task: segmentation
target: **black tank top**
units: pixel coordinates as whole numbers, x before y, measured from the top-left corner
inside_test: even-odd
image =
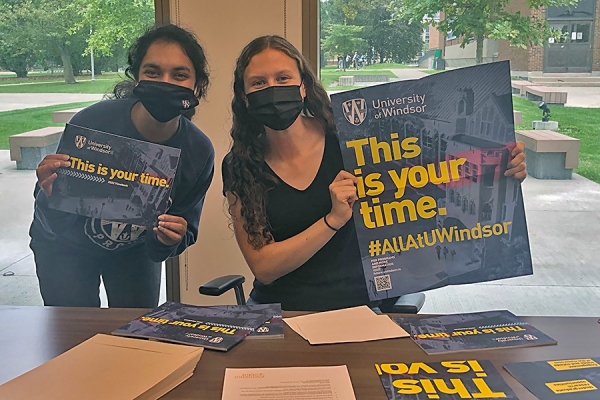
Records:
[[[250,296],[259,303],[281,303],[284,310],[310,310],[318,311],[336,309],[366,304],[373,305],[368,298],[354,223],[352,219],[343,227],[312,257],[304,264],[295,270],[267,285],[254,279],[253,289]],[[277,175],[265,164],[266,169],[275,177],[278,183],[266,193],[266,208],[267,218],[275,241],[282,241],[298,234],[306,229],[329,213],[331,209],[329,186],[343,166],[342,158],[337,137],[333,134],[327,134],[324,153],[320,167],[313,182],[304,190],[295,189],[279,179]],[[231,154],[224,158],[223,173],[224,187],[227,191],[228,184],[226,163]]]

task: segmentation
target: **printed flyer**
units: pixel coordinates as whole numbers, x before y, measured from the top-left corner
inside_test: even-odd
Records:
[[[74,125],[67,124],[56,153],[69,154],[71,166],[66,168],[59,168],[48,207],[55,209],[88,217],[116,221],[121,221],[143,226],[152,226],[160,215],[166,211],[170,203],[169,196],[179,160],[180,153],[179,149],[102,132]]]
[[[511,363],[504,365],[505,369],[539,399],[584,400],[596,400],[600,398],[600,357],[593,358],[569,359]]]
[[[226,310],[209,307],[197,306],[173,302],[166,302],[156,308],[112,332],[112,335],[152,339],[169,342],[199,346],[214,350],[227,351],[239,343],[249,335],[253,333],[273,316],[260,311],[242,311],[230,312]]]
[[[550,345],[557,345],[556,341],[525,321],[506,310],[495,310],[482,312],[425,317],[420,316],[410,317],[391,317],[394,321],[409,333],[416,344],[428,354],[435,354],[490,349],[528,347]]]

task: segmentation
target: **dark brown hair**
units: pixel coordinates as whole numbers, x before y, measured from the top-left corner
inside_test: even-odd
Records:
[[[139,79],[139,71],[143,60],[150,46],[156,42],[174,43],[180,46],[182,50],[190,60],[195,69],[195,94],[198,99],[205,97],[209,83],[209,78],[208,65],[205,53],[202,47],[198,42],[193,33],[175,25],[169,24],[148,29],[128,50],[128,66],[124,72],[128,79],[118,83],[114,88],[112,96],[115,98],[127,98],[133,96],[133,89],[136,83]],[[195,107],[183,114],[189,118],[194,115]]]
[[[224,164],[226,180],[224,190],[233,194],[241,203],[241,214],[245,221],[244,228],[248,235],[248,241],[256,250],[273,240],[265,211],[265,193],[277,184],[277,180],[267,169],[264,159],[267,144],[264,126],[250,115],[247,108],[244,86],[244,73],[252,57],[269,48],[278,50],[295,60],[306,92],[305,102],[305,112],[313,116],[322,125],[324,132],[335,132],[335,126],[329,97],[305,58],[292,44],[282,37],[273,35],[256,38],[245,47],[237,60],[234,76],[234,97],[232,101],[233,124],[231,130],[232,144],[231,151]]]

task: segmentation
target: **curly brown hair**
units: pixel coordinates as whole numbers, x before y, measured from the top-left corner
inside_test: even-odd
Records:
[[[273,240],[265,210],[265,193],[276,185],[278,181],[267,168],[264,157],[267,146],[264,125],[252,117],[248,112],[244,87],[244,73],[252,57],[268,48],[280,51],[295,60],[306,92],[304,112],[312,116],[319,122],[326,133],[336,133],[331,103],[325,90],[318,80],[307,61],[297,49],[284,38],[276,35],[269,35],[256,38],[243,49],[236,63],[233,86],[234,96],[232,101],[233,123],[231,130],[232,144],[231,151],[224,164],[225,174],[228,178],[224,190],[233,194],[241,203],[241,215],[245,221],[243,226],[248,235],[248,243],[256,250]]]

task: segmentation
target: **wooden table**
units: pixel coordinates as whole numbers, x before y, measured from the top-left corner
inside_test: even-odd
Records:
[[[386,396],[374,367],[374,363],[425,361],[458,360],[467,358],[490,359],[520,399],[535,399],[528,391],[502,369],[502,365],[508,362],[600,356],[600,325],[596,318],[536,317],[523,317],[529,322],[558,341],[558,346],[549,346],[451,354],[443,356],[428,356],[408,338],[363,343],[311,346],[285,325],[285,339],[260,340],[246,341],[226,353],[205,350],[192,378],[166,395],[163,399],[187,399],[220,400],[225,367],[265,367],[347,365],[358,400],[386,400]],[[0,306],[0,384],[5,382],[49,360],[98,333],[108,333],[147,311],[140,309],[106,309]],[[283,313],[289,317],[299,313]]]

